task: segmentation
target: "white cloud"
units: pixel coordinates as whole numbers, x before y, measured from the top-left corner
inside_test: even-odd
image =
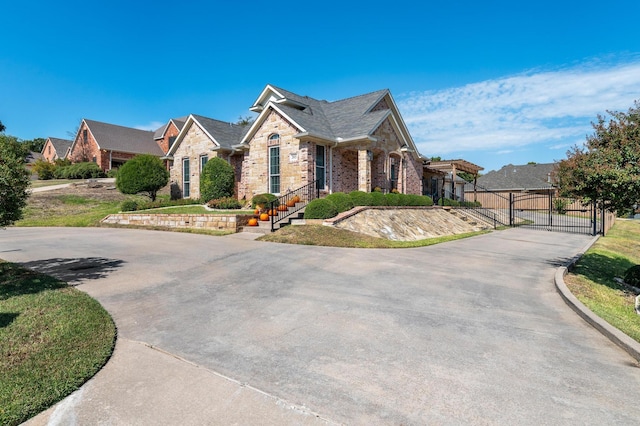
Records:
[[[136,129],[143,130],[154,131],[166,124],[166,122],[162,122],[154,121],[148,124],[144,125],[137,125],[133,127]]]
[[[476,151],[492,151],[496,153],[504,153],[527,146],[538,145],[541,149],[556,150],[569,147],[580,141],[584,141],[586,135],[592,133],[591,122],[596,120],[598,114],[606,114],[607,110],[627,111],[633,105],[633,101],[640,98],[640,60],[614,65],[588,64],[551,71],[533,71],[513,76],[471,84],[461,87],[435,91],[407,93],[399,96],[398,103],[401,112],[421,153],[428,155],[444,155],[455,152]]]

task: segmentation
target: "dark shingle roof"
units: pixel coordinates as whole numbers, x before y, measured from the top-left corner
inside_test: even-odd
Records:
[[[170,119],[166,124],[155,130],[154,135],[154,139],[161,139],[168,126],[171,121],[175,124],[178,129],[178,131],[181,131],[185,123],[188,118],[188,116],[184,116],[182,117]]]
[[[300,96],[275,86],[270,86],[286,98],[308,106],[303,110],[283,104],[277,106],[308,132],[316,136],[328,139],[334,139],[338,138],[347,139],[369,135],[373,132],[387,114],[388,110],[369,112],[372,107],[390,91],[386,89],[332,102],[322,101],[307,97]]]
[[[485,188],[495,190],[505,190],[509,189],[516,190],[521,190],[544,189],[552,187],[552,173],[556,163],[545,163],[540,164],[514,165],[510,164],[503,167],[497,171],[491,171],[485,175],[478,177],[477,184]]]
[[[232,145],[238,144],[250,126],[242,126],[235,124],[213,119],[198,115],[192,114],[195,120],[219,143],[221,147],[231,149]]]
[[[162,156],[163,152],[154,140],[154,132],[150,131],[141,130],[86,119],[84,120],[100,148],[108,150],[136,154],[144,154],[144,153]]]
[[[58,157],[63,158],[66,154],[67,150],[70,148],[74,141],[70,140],[56,138],[50,137],[47,139],[49,139],[55,150],[58,156]]]

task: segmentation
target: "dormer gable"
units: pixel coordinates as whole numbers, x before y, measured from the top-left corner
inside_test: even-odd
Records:
[[[305,102],[303,97],[268,84],[263,90],[250,109],[251,111],[259,113],[263,111],[269,102],[279,105],[284,105],[302,111],[309,109],[309,105]]]

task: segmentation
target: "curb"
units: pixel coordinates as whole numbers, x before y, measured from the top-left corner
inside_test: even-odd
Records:
[[[600,237],[594,237],[585,247],[564,266],[557,269],[555,275],[554,280],[556,288],[565,302],[570,307],[582,318],[606,337],[625,351],[635,359],[640,362],[640,343],[634,340],[598,316],[575,297],[569,290],[564,281],[564,276],[568,273],[568,269],[573,266],[598,239]]]

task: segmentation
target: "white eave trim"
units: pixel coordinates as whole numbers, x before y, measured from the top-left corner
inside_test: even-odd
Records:
[[[264,107],[264,108],[260,114],[254,122],[248,132],[246,133],[241,142],[241,145],[247,144],[255,132],[258,127],[262,125],[264,119],[263,115],[268,114],[269,107],[273,108],[277,112],[293,125],[300,130],[300,134],[307,131],[298,123],[280,109],[273,101],[269,101]]]

